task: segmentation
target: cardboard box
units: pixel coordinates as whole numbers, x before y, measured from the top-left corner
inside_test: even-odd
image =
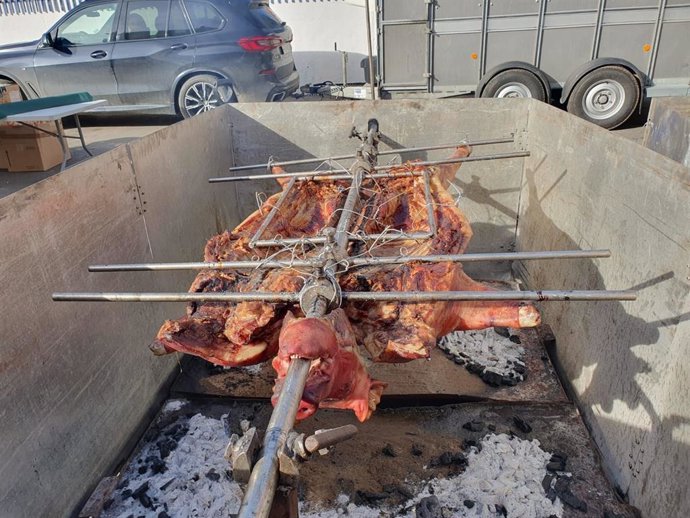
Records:
[[[3,84],[0,87],[0,103],[6,103],[22,101],[22,96],[21,91],[18,85],[12,84],[7,85]]]
[[[45,171],[61,163],[63,159],[62,149],[58,138],[32,127],[14,124],[0,125],[0,153],[5,156],[7,169],[11,172],[40,171]],[[56,133],[55,124],[51,122],[39,122],[32,125]],[[70,158],[69,150],[66,158]]]

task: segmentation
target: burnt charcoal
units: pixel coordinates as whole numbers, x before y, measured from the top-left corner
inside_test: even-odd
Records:
[[[572,493],[568,490],[567,492],[563,493],[558,493],[558,496],[563,503],[568,506],[576,510],[586,513],[587,511],[587,504]]]
[[[196,473],[192,476],[192,480],[195,482],[199,480],[200,478],[199,474],[197,473]]]
[[[129,482],[129,480],[128,479],[124,479],[120,481],[116,487],[119,490],[121,490],[128,486]]]
[[[466,422],[462,427],[467,430],[474,432],[479,432],[483,430],[485,425],[486,424],[482,421],[472,421]]]
[[[489,431],[495,432],[496,430],[496,426],[493,424],[488,424],[487,427]]]
[[[555,475],[548,473],[544,476],[544,477],[542,481],[542,486],[545,492],[547,492],[551,489],[551,485],[553,481],[556,477]]]
[[[509,328],[501,327],[493,327],[494,331],[499,335],[503,337],[508,338],[510,337],[510,333],[508,329]]]
[[[371,287],[369,280],[364,276],[360,275],[357,275],[356,278],[358,290],[356,291],[370,291]]]
[[[625,516],[621,514],[619,514],[609,510],[605,510],[603,516],[603,518],[625,518]]]
[[[394,450],[391,444],[386,444],[384,448],[383,447],[382,452],[385,456],[392,457],[397,457],[397,454]]]
[[[229,415],[224,413],[221,417],[221,422],[222,422],[225,435],[229,438],[233,435],[232,426],[229,419]]]
[[[520,374],[525,374],[527,370],[525,365],[520,365],[522,364],[515,363],[512,368],[513,368],[514,371]]]
[[[143,465],[139,467],[137,471],[138,471],[139,474],[144,474],[148,471],[148,467],[145,465]]]
[[[519,430],[524,433],[529,433],[533,430],[532,429],[531,425],[521,417],[519,416],[513,416],[513,422],[518,429]]]
[[[429,464],[431,467],[444,466],[463,466],[467,465],[467,460],[465,456],[461,453],[444,452],[437,458],[432,460]]]
[[[182,425],[172,437],[177,441],[178,441],[187,434],[189,430],[188,426]]]
[[[151,508],[153,504],[151,499],[147,494],[143,494],[139,496],[139,501],[144,508]]]
[[[167,470],[167,466],[165,462],[161,459],[155,458],[151,463],[150,468],[152,473],[155,474],[163,473]]]
[[[518,384],[518,380],[510,375],[504,375],[502,379],[502,384],[508,386],[515,386]]]
[[[517,335],[511,335],[509,338],[510,341],[516,344],[521,344],[521,340],[519,336]]]
[[[390,495],[399,495],[408,500],[413,498],[414,494],[404,487],[392,484],[388,484],[383,486],[383,492],[387,493]]]
[[[418,444],[414,443],[411,448],[411,451],[412,455],[416,456],[420,456],[423,454],[423,450],[421,446]]]
[[[164,435],[168,436],[172,436],[176,434],[180,429],[182,425],[178,423],[168,428],[164,433]]]
[[[224,366],[211,364],[209,362],[208,367],[208,371],[210,375],[216,375],[221,374],[225,371]]]
[[[552,462],[561,462],[565,468],[566,463],[568,458],[568,455],[560,451],[554,451],[550,460]]]
[[[163,511],[161,511],[157,516],[157,518],[171,518],[169,514],[167,512]]]
[[[149,486],[149,483],[150,482],[146,481],[140,485],[137,489],[132,492],[132,497],[135,498],[140,498],[140,496],[145,494],[148,490]]]
[[[554,461],[553,460],[548,463],[546,467],[547,471],[553,471],[551,472],[560,471],[564,471],[565,469],[565,464],[562,460]]]
[[[501,374],[491,371],[486,370],[481,373],[480,377],[483,381],[491,386],[496,387],[500,386],[503,380],[503,376]]]
[[[219,473],[218,473],[213,469],[211,469],[205,474],[206,478],[212,481],[216,482],[220,480],[221,476]]]
[[[167,458],[171,452],[177,448],[177,442],[174,438],[170,437],[157,442],[157,444],[160,454],[161,459]]]
[[[379,493],[357,490],[354,497],[354,501],[355,505],[375,505],[382,500],[388,499],[390,495],[386,493]]]
[[[440,503],[436,496],[430,496],[422,499],[415,507],[415,518],[443,518],[443,515]]]
[[[475,447],[481,450],[480,444],[479,442],[478,444],[476,440],[466,439],[465,439],[463,444],[465,449],[472,448],[470,447]]]
[[[484,370],[484,366],[480,365],[482,364],[474,363],[471,362],[466,365],[466,369],[471,373],[473,374],[480,375],[482,374]]]
[[[164,483],[159,489],[163,491],[165,490],[174,482],[175,478],[171,478],[171,479]]]
[[[471,509],[475,506],[475,502],[473,500],[465,499],[463,502],[463,504],[466,508]]]
[[[133,492],[132,491],[131,489],[127,489],[123,491],[122,490],[121,497],[124,499],[131,497]]]
[[[497,515],[507,517],[508,515],[507,509],[503,505],[499,504],[495,504],[495,511]]]

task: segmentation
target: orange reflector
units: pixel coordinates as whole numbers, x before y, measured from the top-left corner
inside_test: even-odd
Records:
[[[652,46],[649,44],[644,44],[643,47],[643,51],[645,52],[649,52],[651,50]]]
[[[470,56],[472,60],[476,60],[478,59],[478,55],[477,53],[474,53],[470,54]]]

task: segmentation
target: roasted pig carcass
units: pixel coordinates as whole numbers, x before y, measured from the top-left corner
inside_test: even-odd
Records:
[[[527,327],[539,324],[539,314],[532,305],[509,301],[473,302],[464,301],[422,303],[400,302],[345,302],[342,309],[351,324],[356,342],[363,345],[374,361],[401,362],[428,357],[437,338],[453,330],[478,329],[494,326]],[[196,355],[217,364],[234,366],[258,363],[277,356],[274,365],[279,376],[278,388],[287,365],[285,355],[278,352],[281,329],[289,329],[288,311],[300,321],[303,316],[297,304],[260,302],[218,303],[190,303],[185,317],[164,323],[152,347],[158,353],[178,351]],[[423,176],[406,175],[398,178],[367,179],[363,182],[360,202],[351,233],[397,234],[401,232],[424,232],[429,230]],[[437,232],[432,239],[365,242],[352,241],[349,257],[448,254],[463,254],[472,235],[469,223],[447,191],[448,182],[455,176],[458,166],[449,164],[428,170]],[[466,276],[459,263],[443,262],[350,267],[344,259],[338,280],[344,291],[482,291],[490,289]],[[346,181],[299,181],[293,187],[276,216],[263,234],[263,238],[316,236],[323,227],[336,225],[350,184]],[[313,257],[321,251],[318,247],[300,246],[250,249],[249,241],[279,197],[279,192],[233,230],[211,238],[206,245],[204,260],[210,262],[261,258],[284,259]],[[294,268],[276,269],[201,271],[190,288],[192,292],[251,291],[298,292],[312,273]],[[354,395],[336,384],[347,384],[336,375],[340,369],[319,370],[318,359],[313,359],[315,389],[303,401],[303,415],[310,413],[316,406],[365,400],[363,390]],[[361,363],[339,360],[342,364],[353,365],[362,386],[371,383]],[[392,175],[423,171],[422,167],[409,163],[391,170]],[[336,349],[350,350],[352,340],[336,341]],[[380,396],[381,387],[376,385],[376,390],[369,389],[367,404],[370,410],[376,397],[368,397],[374,391]],[[460,146],[452,157],[469,156],[469,147]],[[317,371],[330,373],[328,380],[317,383]],[[318,321],[335,329],[333,316]],[[294,351],[297,356],[311,358],[306,348],[304,354]]]

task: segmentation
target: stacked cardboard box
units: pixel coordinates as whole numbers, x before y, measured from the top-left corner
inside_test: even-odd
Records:
[[[56,129],[55,124],[51,122],[34,122],[31,127],[14,123],[7,123],[0,125],[0,169],[4,168],[11,172],[38,171],[45,171],[61,163],[63,159],[62,149],[58,138],[41,130],[41,129],[55,133]]]

